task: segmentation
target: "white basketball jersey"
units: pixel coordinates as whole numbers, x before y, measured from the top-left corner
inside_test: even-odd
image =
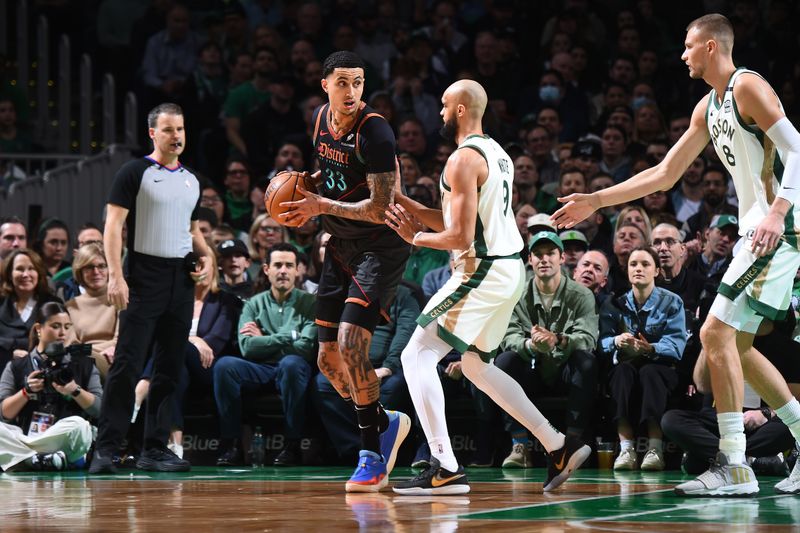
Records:
[[[739,223],[740,233],[743,237],[750,230],[755,228],[765,216],[779,189],[783,173],[785,156],[756,124],[746,124],[740,115],[733,94],[733,88],[736,80],[743,73],[748,72],[758,75],[752,71],[741,68],[736,70],[729,81],[720,101],[714,89],[710,93],[706,116],[706,120],[712,142],[721,161],[733,178],[739,205]],[[800,213],[795,205],[786,216],[786,235],[795,235],[794,222]]]
[[[511,204],[512,185],[514,168],[511,159],[498,143],[486,135],[469,135],[457,149],[474,149],[484,157],[488,165],[488,177],[484,184],[478,188],[478,206],[474,241],[468,250],[455,250],[455,257],[499,257],[511,255],[520,252],[524,245],[516,224]],[[452,227],[450,189],[445,170],[441,176],[442,206],[444,223],[447,228]]]

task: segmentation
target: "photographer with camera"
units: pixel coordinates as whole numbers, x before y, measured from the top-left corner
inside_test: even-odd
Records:
[[[31,341],[37,344],[26,357],[16,358],[7,364],[0,379],[0,468],[6,471],[18,465],[35,470],[64,470],[68,465],[81,459],[88,451],[92,443],[92,427],[87,419],[99,416],[102,392],[99,373],[91,357],[91,345],[73,345],[65,348],[63,344],[71,327],[70,315],[62,304],[50,301],[37,310],[31,334]]]

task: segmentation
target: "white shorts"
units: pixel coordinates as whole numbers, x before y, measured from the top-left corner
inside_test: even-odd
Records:
[[[762,319],[779,320],[784,318],[790,305],[791,293],[795,276],[800,265],[800,251],[781,240],[779,247],[772,254],[758,258],[751,250],[748,242],[740,246],[723,278],[709,313],[737,330],[750,333],[756,333]]]
[[[489,259],[468,258],[456,264],[454,273],[441,289],[433,296],[417,319],[417,323],[424,328],[436,319],[439,337],[461,353],[469,351],[477,353],[485,360],[490,359],[504,337],[514,308],[522,294],[525,282],[525,269],[522,261],[517,257]]]

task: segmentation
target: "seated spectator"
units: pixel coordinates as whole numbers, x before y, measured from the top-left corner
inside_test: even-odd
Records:
[[[104,379],[113,360],[118,336],[119,320],[119,311],[109,303],[106,297],[109,275],[102,244],[88,243],[77,250],[73,264],[74,276],[82,291],[65,304],[71,318],[73,326],[68,333],[68,343],[92,344],[92,356],[99,371],[102,379]]]
[[[246,118],[270,97],[269,88],[269,78],[279,70],[279,61],[275,52],[269,48],[260,47],[255,50],[253,70],[254,74],[253,78],[245,81],[229,92],[223,106],[223,112],[226,136],[232,150],[244,156],[248,155],[248,148],[242,135],[242,124]]]
[[[587,138],[577,142],[572,146],[570,154],[572,163],[582,171],[588,183],[600,170],[600,162],[602,159],[602,148],[600,143],[591,138]]]
[[[703,197],[697,212],[688,218],[682,227],[688,238],[698,238],[709,225],[715,215],[724,214],[736,216],[739,209],[727,202],[727,196],[729,176],[723,168],[716,166],[707,166],[702,175],[702,185]]]
[[[38,254],[28,249],[16,249],[4,261],[0,285],[0,365],[5,365],[14,357],[25,357],[28,353],[28,341],[30,330],[34,322],[36,311],[47,302],[59,300],[50,291],[44,266]]]
[[[198,226],[208,246],[212,246],[211,235],[213,228],[217,226],[219,222],[213,210],[202,207],[197,208]]]
[[[71,264],[64,260],[68,252],[69,240],[69,231],[67,225],[61,220],[54,218],[43,220],[39,226],[37,233],[37,238],[33,245],[33,250],[39,254],[45,267],[48,278],[51,278],[63,269],[69,268]]]
[[[92,428],[88,419],[96,419],[100,411],[102,391],[99,374],[91,359],[64,355],[63,362],[67,364],[72,372],[73,378],[53,377],[45,379],[43,368],[47,367],[53,350],[62,349],[71,325],[70,316],[61,303],[49,302],[37,309],[34,316],[31,337],[36,343],[30,352],[5,364],[0,383],[0,467],[5,471],[25,468],[33,470],[62,470],[84,458],[92,444]]]
[[[681,177],[679,186],[673,188],[671,195],[671,200],[674,207],[677,220],[682,223],[686,221],[693,215],[699,211],[704,195],[704,190],[702,181],[705,167],[705,161],[700,155],[692,162]]]
[[[249,279],[248,272],[251,263],[248,249],[242,241],[237,239],[222,241],[216,248],[220,263],[221,277],[219,281],[219,288],[237,297],[243,301],[251,297],[254,293],[254,285],[253,280]]]
[[[514,378],[530,396],[568,390],[566,434],[581,437],[590,422],[596,394],[597,368],[593,351],[597,343],[598,329],[598,317],[594,298],[590,290],[562,274],[561,265],[564,260],[564,245],[557,235],[551,232],[540,232],[533,236],[530,243],[530,262],[534,270],[535,277],[527,283],[524,293],[515,308],[501,347],[505,351],[496,357],[494,364]],[[503,461],[503,467],[529,467],[531,463],[527,430],[510,416],[504,414],[505,423],[513,442],[511,454]]]
[[[19,218],[12,216],[0,220],[0,262],[4,261],[13,250],[23,248],[27,248],[27,231],[25,225]]]
[[[546,127],[538,125],[534,125],[525,135],[525,140],[526,150],[534,160],[541,185],[558,181],[560,174],[560,166],[559,162],[555,160],[552,151],[555,145],[555,139]]]
[[[172,101],[181,96],[186,80],[194,70],[197,62],[197,50],[200,44],[198,38],[190,29],[190,13],[186,5],[174,4],[167,12],[165,29],[150,37],[147,42],[141,67],[141,77],[145,86],[150,92],[150,101]]]
[[[613,249],[615,260],[613,260],[610,268],[608,290],[615,295],[620,296],[631,288],[627,270],[628,260],[630,254],[633,249],[646,246],[648,242],[643,232],[640,227],[631,223],[626,223],[619,226],[614,234]]]
[[[407,188],[415,184],[417,179],[423,175],[418,162],[415,157],[408,153],[402,153],[398,155],[398,161],[400,165],[401,175],[404,183]]]
[[[563,265],[567,270],[570,278],[572,278],[575,269],[582,256],[588,251],[589,245],[588,241],[582,232],[575,230],[567,230],[558,235],[563,244],[564,248],[564,258]]]
[[[693,256],[688,268],[707,278],[720,277],[726,270],[731,260],[734,246],[739,238],[738,231],[738,219],[732,215],[717,215],[712,220],[709,228],[705,230],[701,253]]]
[[[615,231],[625,224],[632,224],[640,228],[644,236],[645,242],[650,242],[652,229],[649,218],[646,211],[642,206],[636,205],[628,205],[621,210],[617,217]]]
[[[214,394],[219,415],[222,441],[221,454],[217,460],[218,467],[236,464],[239,459],[239,439],[242,417],[242,390],[276,390],[281,398],[285,417],[286,445],[272,463],[277,466],[300,464],[300,441],[305,424],[306,396],[316,358],[317,328],[315,322],[315,297],[294,288],[297,274],[297,251],[290,245],[281,242],[270,248],[263,266],[270,283],[270,289],[253,297],[246,302],[239,321],[239,344],[244,359],[232,357],[222,358],[214,367]]]
[[[631,470],[639,467],[634,441],[636,429],[646,423],[649,440],[641,466],[642,470],[664,470],[662,435],[660,420],[665,411],[669,394],[678,385],[678,375],[675,367],[682,357],[687,339],[683,303],[677,295],[655,286],[655,279],[659,272],[658,257],[650,248],[635,248],[630,254],[628,262],[628,274],[632,288],[620,297],[610,299],[603,305],[600,315],[600,335],[599,350],[614,364],[610,376],[610,388],[621,451],[614,463],[614,470]]]
[[[397,287],[396,297],[389,311],[390,320],[387,324],[378,326],[373,334],[369,352],[370,361],[380,381],[380,402],[387,410],[405,410],[409,400],[400,360],[400,354],[408,342],[416,326],[416,319],[422,309],[409,288],[402,284]],[[340,457],[347,464],[358,455],[361,444],[356,413],[351,402],[345,402],[324,375],[320,372],[315,379],[317,408],[324,426]]]
[[[608,296],[603,290],[608,280],[608,275],[609,271],[608,260],[604,253],[596,250],[589,250],[582,256],[577,265],[573,274],[573,280],[589,289],[595,295],[596,309],[600,308]]]
[[[279,243],[283,243],[288,241],[288,235],[285,228],[267,214],[265,213],[255,218],[249,230],[249,250],[252,263],[248,272],[250,279],[257,281],[259,273],[263,273],[263,267],[266,261],[267,251],[273,246]]]
[[[61,270],[51,278],[52,282],[56,284],[56,293],[62,301],[66,302],[81,293],[80,283],[76,280],[72,266]],[[79,249],[83,246],[90,243],[103,245],[103,236],[101,230],[94,224],[90,222],[85,224],[78,230],[75,241],[76,245],[72,252],[73,258],[73,263]]]
[[[237,233],[239,233],[230,226],[224,223],[214,227],[211,233],[211,239],[213,247],[219,247],[220,244],[225,241],[237,239]]]
[[[628,134],[620,127],[608,123],[602,133],[601,140],[602,152],[603,156],[599,166],[599,170],[612,176],[615,182],[619,183],[628,179],[631,175],[631,161],[627,153],[629,141]]]
[[[214,263],[211,277],[200,280],[195,283],[192,323],[184,353],[183,363],[172,397],[172,416],[171,431],[168,446],[178,457],[183,458],[183,433],[184,423],[183,414],[188,390],[191,386],[196,397],[207,397],[213,392],[212,379],[214,366],[223,356],[231,353],[235,327],[239,316],[240,304],[233,295],[220,290],[218,272]],[[145,367],[140,381],[136,388],[138,404],[149,389],[149,384],[153,371],[153,357]]]
[[[661,276],[657,280],[656,285],[680,296],[684,304],[688,317],[694,317],[698,304],[698,300],[706,281],[705,277],[694,271],[684,268],[686,257],[686,247],[681,241],[680,231],[675,226],[668,224],[660,224],[653,229],[651,236],[651,245],[658,256]],[[700,332],[692,326],[691,331]]]
[[[706,471],[718,452],[719,436],[716,410],[714,406],[705,354],[701,352],[694,368],[694,380],[697,391],[705,395],[703,407],[700,411],[674,409],[666,412],[662,418],[661,424],[664,434],[684,451],[682,468],[687,474],[696,475]],[[794,447],[795,441],[788,428],[769,407],[750,406],[744,413],[744,421],[746,437],[746,456],[749,464],[756,470],[760,467],[765,475],[785,476],[789,474],[782,453]],[[800,374],[794,360],[799,345],[788,336],[790,332],[769,323],[762,325],[759,332],[766,335],[757,335],[754,344],[775,366],[786,380],[795,397],[800,391]]]
[[[224,221],[236,229],[242,231],[247,231],[251,224],[252,205],[250,200],[251,180],[251,174],[247,163],[243,158],[236,156],[228,157],[225,167],[225,176],[223,182],[226,189],[224,197],[225,211],[228,218]],[[219,219],[216,223],[223,222]],[[212,227],[218,225],[213,223]]]
[[[422,285],[422,290],[427,302],[445,283],[451,276],[453,272],[454,264],[451,256],[450,264],[432,270],[425,275]]]
[[[550,196],[549,201],[546,197],[540,206],[537,205],[537,209],[541,207],[540,211],[551,214],[561,205],[555,198],[566,196],[575,193],[587,193],[587,184],[584,173],[572,164],[566,164],[561,168],[561,172],[556,185],[555,183],[547,184],[542,187],[542,194]]]

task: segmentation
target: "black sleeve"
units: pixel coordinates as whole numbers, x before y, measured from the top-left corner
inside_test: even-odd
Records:
[[[114,204],[129,210],[133,209],[146,166],[146,160],[142,159],[138,159],[126,163],[119,169],[114,179],[108,199],[108,203]]]
[[[394,134],[388,122],[383,117],[370,117],[363,124],[359,133],[360,148],[366,162],[367,172],[373,174],[396,171],[396,143]]]

